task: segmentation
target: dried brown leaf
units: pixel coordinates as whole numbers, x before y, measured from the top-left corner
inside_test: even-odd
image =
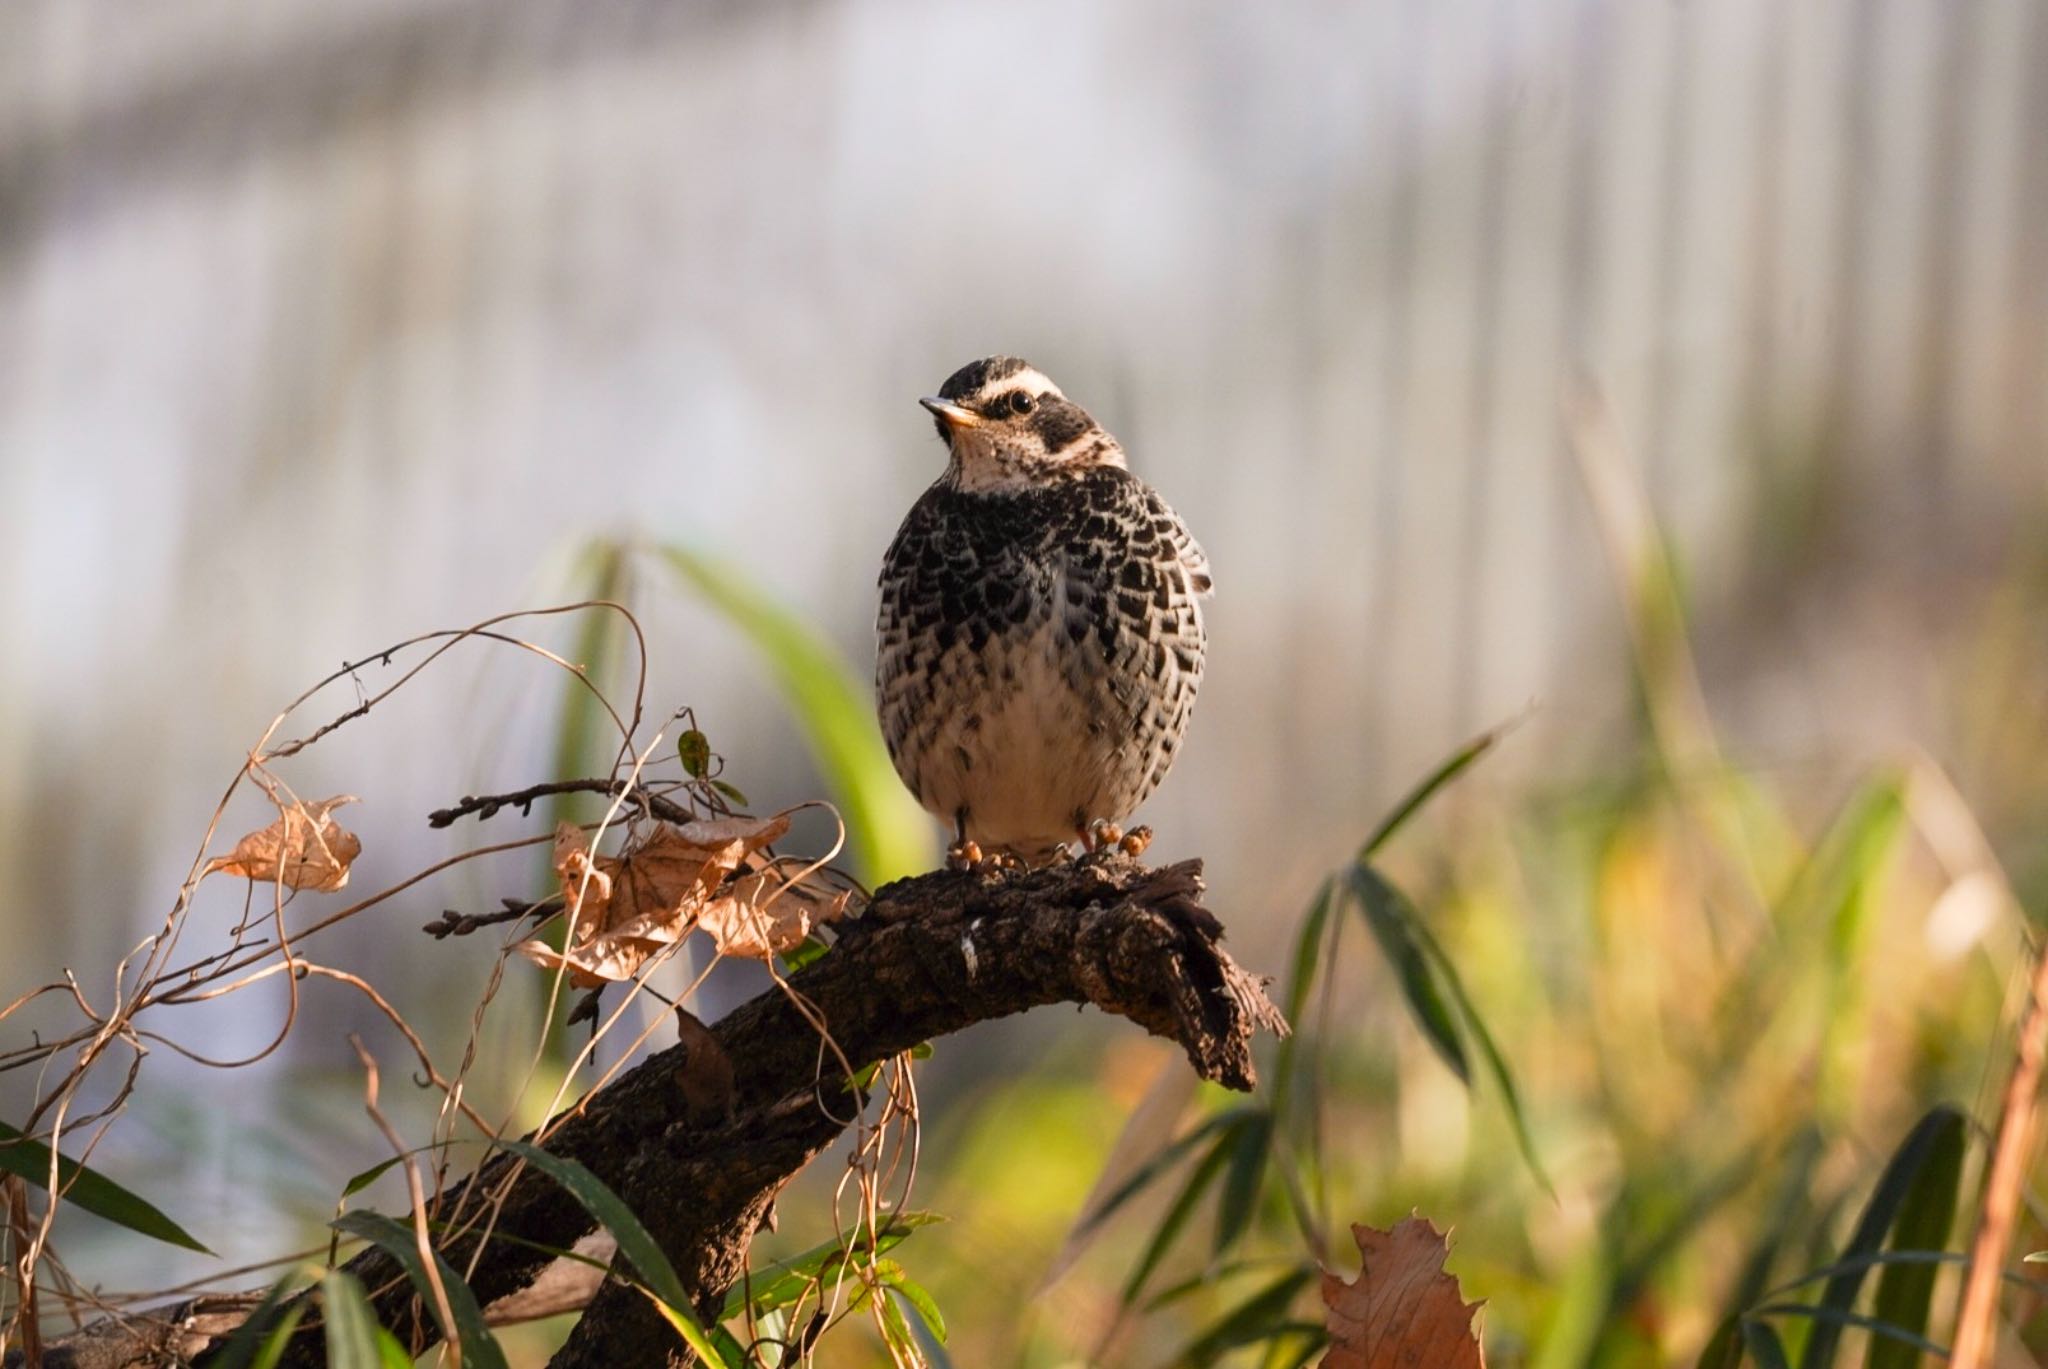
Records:
[[[801,945],[816,926],[841,919],[851,899],[851,891],[830,892],[799,883],[784,890],[782,877],[769,870],[735,881],[728,894],[708,903],[698,915],[698,926],[713,938],[718,954],[765,960]]]
[[[568,968],[572,982],[582,988],[631,978],[659,948],[678,942],[695,926],[703,910],[725,900],[714,897],[751,854],[785,835],[790,824],[786,815],[767,818],[726,818],[656,826],[644,839],[618,857],[592,856],[584,833],[567,823],[557,830],[555,864],[566,907],[574,913],[570,945],[560,952],[539,941],[522,942],[518,950],[546,970]]]
[[[1465,1304],[1455,1278],[1442,1268],[1448,1253],[1447,1239],[1426,1219],[1413,1215],[1386,1232],[1363,1224],[1351,1228],[1364,1260],[1359,1278],[1348,1283],[1325,1268],[1321,1284],[1332,1347],[1321,1362],[1321,1369],[1484,1369],[1483,1351],[1472,1321],[1481,1303]]]
[[[241,838],[231,854],[209,861],[202,874],[227,873],[261,883],[279,883],[291,889],[326,892],[339,890],[347,884],[351,864],[362,850],[360,839],[333,820],[332,810],[359,800],[343,794],[311,803],[295,802],[281,809],[277,822]]]

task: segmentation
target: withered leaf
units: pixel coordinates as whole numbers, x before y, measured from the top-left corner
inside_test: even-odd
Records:
[[[277,822],[243,837],[230,854],[210,861],[201,874],[226,873],[262,883],[281,883],[290,889],[326,892],[339,890],[347,884],[351,865],[362,849],[360,839],[340,826],[332,817],[333,810],[358,800],[352,795],[339,795],[312,803],[296,802],[281,808]]]
[[[713,938],[719,954],[765,960],[801,946],[816,926],[841,919],[851,900],[851,891],[823,889],[801,880],[784,887],[786,877],[770,868],[735,880],[723,895],[707,904],[699,913],[698,925]]]
[[[733,1112],[735,1083],[732,1063],[713,1033],[688,1009],[677,1007],[678,1040],[683,1048],[684,1062],[676,1073],[676,1080],[684,1095],[688,1117],[697,1122],[729,1120]]]
[[[660,947],[678,942],[695,925],[699,912],[751,853],[773,842],[789,830],[787,816],[765,818],[726,818],[659,825],[618,857],[591,855],[586,836],[571,824],[557,829],[554,863],[572,927],[568,946],[560,952],[535,939],[517,948],[536,964],[551,970],[566,967],[579,988],[631,978]]]
[[[1332,1346],[1320,1364],[1321,1369],[1413,1369],[1414,1365],[1442,1369],[1483,1369],[1485,1358],[1472,1321],[1481,1304],[1464,1302],[1456,1280],[1442,1268],[1448,1253],[1447,1239],[1426,1219],[1413,1215],[1386,1232],[1363,1224],[1351,1228],[1364,1260],[1359,1278],[1349,1283],[1325,1268],[1321,1288]]]

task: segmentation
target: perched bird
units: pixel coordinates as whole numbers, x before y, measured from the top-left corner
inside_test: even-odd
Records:
[[[1164,779],[1186,730],[1204,668],[1205,636],[1199,601],[1212,587],[1206,556],[1180,518],[1158,493],[1127,470],[1121,445],[1041,373],[1020,359],[998,356],[966,364],[921,404],[931,412],[950,454],[946,470],[913,506],[886,554],[880,579],[877,690],[881,724],[896,770],[923,806],[953,827],[955,865],[1003,859],[1043,862],[1077,839],[1086,850],[1110,842],[1141,851],[1149,831],[1124,836],[1119,827]]]

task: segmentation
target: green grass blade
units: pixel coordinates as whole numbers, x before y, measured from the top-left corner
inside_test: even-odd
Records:
[[[414,1358],[392,1332],[380,1326],[376,1331],[376,1343],[382,1369],[414,1369]]]
[[[1199,1202],[1217,1178],[1229,1156],[1233,1127],[1220,1134],[1191,1173],[1185,1185],[1168,1210],[1126,1282],[1120,1297],[1121,1304],[1127,1307],[1136,1301],[1148,1279],[1175,1243]]]
[[[1745,1353],[1742,1324],[1739,1317],[1730,1317],[1723,1320],[1709,1339],[1696,1364],[1696,1369],[1741,1369]]]
[[[1366,839],[1357,856],[1358,862],[1367,862],[1439,791],[1478,760],[1516,724],[1511,722],[1486,731],[1464,744],[1402,798]]]
[[[276,1336],[274,1327],[284,1325],[276,1320],[280,1308],[299,1280],[296,1273],[285,1276],[273,1285],[259,1304],[242,1323],[231,1332],[215,1362],[219,1369],[247,1369]],[[303,1308],[294,1308],[295,1315],[287,1314],[287,1321],[295,1327]],[[287,1329],[285,1339],[290,1337]]]
[[[1217,1258],[1228,1252],[1248,1229],[1262,1189],[1274,1138],[1275,1118],[1271,1112],[1262,1109],[1255,1112],[1234,1130],[1229,1161],[1218,1206],[1212,1255]]]
[[[1410,902],[1367,863],[1354,863],[1347,872],[1347,885],[1381,950],[1393,967],[1412,1016],[1432,1046],[1462,1082],[1471,1083],[1470,1065],[1459,1030],[1430,966],[1417,933],[1420,921]]]
[[[1110,1216],[1147,1187],[1204,1140],[1225,1128],[1235,1125],[1254,1110],[1241,1105],[1216,1114],[1160,1150],[1129,1176],[1077,1225],[1069,1240],[1078,1240],[1092,1233]]]
[[[468,1369],[507,1369],[507,1360],[486,1322],[472,1291],[454,1269],[435,1251],[435,1265],[452,1314],[460,1344],[461,1362]],[[363,1211],[344,1214],[329,1224],[337,1230],[373,1242],[397,1260],[430,1308],[433,1304],[433,1287],[422,1262],[414,1229],[380,1213]]]
[[[834,647],[800,619],[729,568],[689,548],[668,543],[660,551],[681,579],[746,635],[765,660],[843,814],[856,870],[870,885],[928,869],[933,862],[933,825],[896,776],[879,731],[869,688]]]
[[[1317,1272],[1313,1266],[1304,1265],[1290,1270],[1252,1294],[1188,1344],[1171,1363],[1195,1369],[1211,1365],[1232,1349],[1273,1336],[1275,1326],[1283,1321],[1286,1311]]]
[[[1744,1346],[1759,1369],[1790,1369],[1790,1362],[1782,1341],[1775,1329],[1761,1322],[1745,1319],[1742,1324]]]
[[[1521,1156],[1541,1188],[1554,1200],[1557,1194],[1539,1158],[1522,1105],[1519,1089],[1506,1059],[1465,988],[1455,966],[1424,921],[1411,911],[1411,926],[1414,935],[1452,1001],[1470,1040],[1475,1043],[1501,1096]]]
[[[1913,1348],[1917,1353],[1947,1359],[1947,1349],[1918,1334],[1875,1317],[1824,1305],[1796,1304],[1770,1304],[1756,1309],[1752,1316],[1758,1318],[1773,1316],[1806,1318],[1814,1321],[1816,1337],[1824,1328],[1832,1333],[1837,1343],[1843,1329],[1859,1329]],[[1809,1354],[1813,1342],[1808,1340]]]
[[[326,1353],[329,1369],[384,1369],[385,1361],[378,1342],[379,1326],[361,1284],[343,1269],[330,1269],[323,1278],[321,1285]]]
[[[1953,1108],[1938,1106],[1921,1119],[1894,1152],[1870,1197],[1842,1254],[1845,1261],[1876,1254],[1894,1225],[1923,1172],[1936,1157],[1946,1155],[1949,1135],[1964,1125],[1960,1114]],[[1818,1309],[1812,1311],[1816,1323],[1800,1360],[1801,1369],[1832,1369],[1844,1326],[1859,1324],[1850,1315],[1866,1274],[1866,1269],[1848,1269],[1830,1278],[1825,1284]],[[1921,1337],[1902,1330],[1900,1337],[1906,1344],[1925,1344]]]
[[[1959,1112],[1949,1111],[1938,1124],[1926,1158],[1906,1194],[1892,1230],[1892,1247],[1899,1252],[1940,1251],[1949,1238],[1958,1200],[1967,1139],[1966,1121]],[[1889,1263],[1882,1271],[1873,1308],[1875,1318],[1921,1336],[1927,1331],[1938,1263],[1916,1262]],[[1920,1356],[1897,1341],[1881,1340],[1872,1344],[1867,1369],[1918,1369]]]
[[[619,1253],[637,1272],[657,1309],[690,1347],[711,1364],[722,1363],[720,1355],[695,1317],[687,1294],[671,1263],[631,1209],[585,1166],[573,1160],[553,1154],[522,1140],[501,1140],[497,1144],[555,1180],[616,1238]]]
[[[214,1253],[150,1202],[94,1170],[60,1155],[56,1161],[61,1200],[128,1230],[171,1245],[209,1255]],[[52,1158],[49,1147],[0,1122],[0,1171],[11,1173],[40,1188],[47,1188]]]
[[[289,1343],[306,1313],[306,1306],[302,1303],[290,1308],[272,1330],[249,1362],[249,1369],[275,1369],[280,1362]]]

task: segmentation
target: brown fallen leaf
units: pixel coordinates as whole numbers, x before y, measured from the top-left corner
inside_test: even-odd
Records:
[[[556,830],[555,866],[572,928],[569,945],[559,952],[538,939],[521,943],[518,950],[546,970],[566,968],[578,988],[632,978],[655,952],[687,935],[708,903],[751,854],[785,835],[790,822],[785,815],[767,818],[728,818],[657,825],[638,843],[616,857],[591,854],[586,835],[569,823]]]
[[[1426,1219],[1413,1215],[1386,1232],[1363,1224],[1351,1228],[1364,1260],[1359,1278],[1348,1283],[1326,1268],[1323,1272],[1322,1292],[1332,1344],[1319,1369],[1484,1369],[1483,1351],[1472,1321],[1481,1303],[1464,1303],[1457,1281],[1442,1268],[1448,1253],[1447,1239]]]
[[[210,861],[201,874],[227,873],[261,883],[281,883],[290,889],[326,892],[338,890],[347,885],[351,863],[362,851],[360,839],[333,821],[332,810],[359,800],[343,794],[311,803],[295,802],[281,810],[277,822],[243,837],[230,854]]]

